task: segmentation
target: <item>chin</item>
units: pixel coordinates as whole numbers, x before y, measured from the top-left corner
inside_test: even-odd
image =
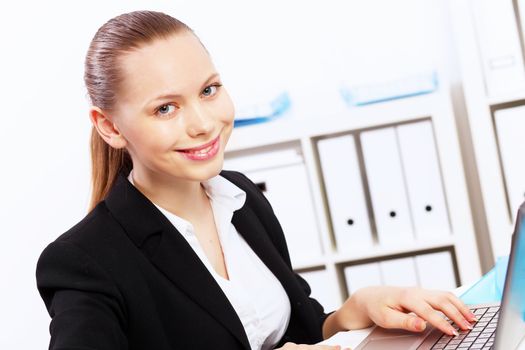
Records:
[[[222,160],[221,162],[217,162],[217,164],[210,164],[210,165],[196,171],[195,173],[195,177],[200,181],[204,181],[208,180],[213,177],[217,176],[222,170],[223,164]]]

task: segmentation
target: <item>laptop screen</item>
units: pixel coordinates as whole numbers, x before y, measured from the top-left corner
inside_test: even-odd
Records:
[[[515,349],[525,336],[525,202],[519,210],[512,242],[511,252],[506,276],[499,321],[496,333],[495,345],[495,349],[502,350]]]

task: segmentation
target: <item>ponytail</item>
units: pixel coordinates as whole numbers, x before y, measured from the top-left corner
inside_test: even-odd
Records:
[[[94,127],[92,126],[90,147],[91,153],[92,177],[92,191],[89,211],[91,211],[100,201],[104,199],[115,182],[120,172],[124,172],[125,175],[128,175],[132,168],[132,164],[131,157],[125,148],[117,149],[110,146],[103,140]]]

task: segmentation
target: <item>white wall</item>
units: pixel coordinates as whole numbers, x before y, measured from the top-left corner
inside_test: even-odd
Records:
[[[47,348],[49,317],[37,292],[34,274],[37,258],[46,245],[81,219],[86,213],[89,196],[89,164],[88,141],[90,126],[87,111],[88,106],[82,79],[84,56],[90,40],[99,26],[115,15],[137,9],[162,10],[182,20],[195,29],[211,53],[236,104],[241,105],[270,97],[281,89],[289,90],[298,111],[305,117],[318,117],[341,104],[337,91],[339,81],[355,84],[377,81],[431,68],[446,72],[447,50],[447,31],[444,2],[437,0],[412,0],[310,1],[173,1],[34,1],[4,2],[0,7],[1,54],[0,59],[1,126],[0,131],[0,199],[1,242],[0,247],[0,311],[0,348],[39,349]]]

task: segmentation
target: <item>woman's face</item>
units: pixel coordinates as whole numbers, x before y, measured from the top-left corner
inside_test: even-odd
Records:
[[[208,54],[194,34],[187,32],[171,36],[167,39],[160,39],[122,56],[120,61],[124,79],[118,94],[118,101],[114,113],[114,122],[125,140],[125,146],[132,157],[134,176],[147,177],[151,179],[169,176],[182,180],[201,181],[211,178],[219,173],[223,165],[223,153],[233,127],[234,111],[233,103],[224,87]]]

